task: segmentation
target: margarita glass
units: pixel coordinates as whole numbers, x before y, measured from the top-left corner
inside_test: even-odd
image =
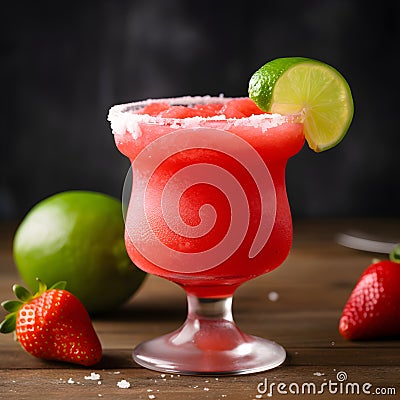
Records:
[[[286,358],[285,350],[275,342],[246,334],[239,330],[232,317],[232,296],[239,285],[280,266],[287,256],[292,242],[292,223],[285,185],[285,167],[288,159],[302,148],[304,141],[303,127],[300,114],[286,116],[261,112],[249,99],[231,99],[222,97],[198,96],[144,101],[113,106],[110,110],[109,119],[117,148],[130,159],[132,166],[132,190],[125,222],[125,242],[129,256],[139,268],[177,283],[186,291],[188,299],[188,314],[185,323],[176,331],[140,344],[133,351],[133,359],[142,366],[159,371],[186,374],[242,374],[263,371],[280,365]]]

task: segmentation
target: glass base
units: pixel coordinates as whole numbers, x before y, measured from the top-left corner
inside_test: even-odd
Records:
[[[161,372],[170,373],[177,373],[187,375],[232,375],[247,374],[265,371],[276,367],[283,363],[286,357],[286,353],[283,347],[272,341],[252,336],[247,336],[247,341],[231,350],[201,350],[195,345],[186,344],[184,347],[173,345],[173,339],[176,334],[170,334],[155,339],[144,342],[137,346],[133,352],[133,359],[140,365],[146,368]]]
[[[254,336],[248,335],[241,332],[234,322],[230,315],[231,298],[214,300],[197,298],[189,296],[189,310],[188,317],[183,326],[175,332],[141,343],[133,350],[133,359],[139,364],[144,367],[161,372],[191,375],[233,375],[255,373],[275,368],[285,361],[286,355],[284,348],[275,342]]]

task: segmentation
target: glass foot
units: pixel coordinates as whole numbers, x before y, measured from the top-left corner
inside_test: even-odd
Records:
[[[284,362],[286,355],[284,348],[277,343],[253,336],[247,336],[247,340],[233,349],[227,350],[201,350],[195,345],[186,344],[185,346],[178,346],[173,344],[175,334],[169,334],[140,344],[133,352],[133,358],[137,363],[146,368],[162,372],[192,375],[234,375],[254,373],[263,371],[277,367]]]
[[[183,326],[175,332],[141,343],[133,351],[133,359],[143,367],[162,372],[192,375],[231,375],[255,373],[274,368],[283,363],[286,357],[286,353],[283,347],[272,341],[245,334],[238,329],[231,316],[231,298],[223,299],[199,299],[189,295],[189,310],[188,317]]]

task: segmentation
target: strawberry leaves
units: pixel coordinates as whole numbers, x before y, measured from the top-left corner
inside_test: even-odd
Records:
[[[8,314],[2,322],[1,321],[0,328],[0,333],[10,333],[14,331],[16,326],[16,318],[17,312],[13,312],[9,314]]]
[[[15,284],[13,287],[13,291],[16,296],[20,301],[16,300],[7,300],[2,302],[1,305],[5,310],[9,312],[9,313],[1,323],[0,326],[0,333],[10,333],[14,331],[16,326],[16,320],[17,314],[21,307],[27,302],[32,299],[32,294],[28,290],[23,287],[19,285]]]
[[[24,302],[13,300],[7,300],[3,302],[2,301],[1,305],[5,310],[11,313],[15,312],[19,310],[23,303]]]
[[[64,290],[66,288],[67,282],[65,281],[61,281],[57,282],[49,288],[49,290],[54,289],[60,290]],[[44,292],[46,290],[45,288]]]
[[[400,263],[400,244],[396,246],[395,246],[393,250],[391,252],[389,257],[392,262],[395,262]]]
[[[14,300],[7,300],[3,302],[2,301],[1,305],[4,309],[10,313],[6,316],[4,321],[0,324],[0,333],[10,333],[15,330],[16,318],[16,314],[23,304],[23,302]]]

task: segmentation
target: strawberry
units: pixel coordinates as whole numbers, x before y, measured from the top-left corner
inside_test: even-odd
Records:
[[[100,360],[102,353],[102,348],[87,311],[79,299],[64,289],[66,282],[60,282],[47,289],[46,285],[39,281],[39,291],[34,295],[20,285],[13,285],[13,291],[20,301],[14,300],[4,301],[2,305],[6,311],[10,312],[0,326],[0,333],[9,333],[15,330],[17,339],[25,350],[33,356],[49,360],[58,360],[87,366],[95,364]]]
[[[344,338],[354,340],[386,338],[400,336],[400,244],[392,252],[390,256],[390,260],[379,261],[372,264],[364,271],[352,292],[344,308],[339,324],[339,331]]]

